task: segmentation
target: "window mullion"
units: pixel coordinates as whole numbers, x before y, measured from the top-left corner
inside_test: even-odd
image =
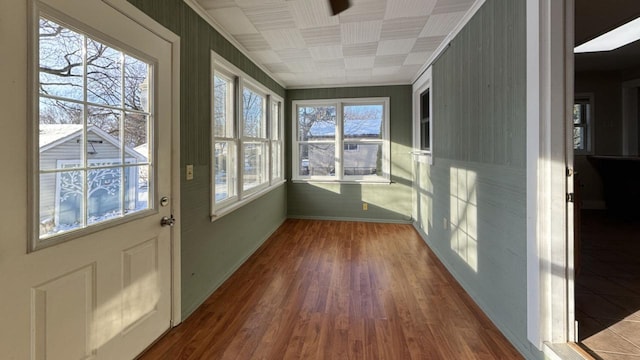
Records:
[[[88,223],[88,194],[89,196],[88,181],[89,173],[88,166],[87,151],[88,137],[87,139],[88,116],[88,107],[87,103],[88,99],[87,92],[87,87],[88,83],[87,76],[88,67],[87,60],[88,45],[87,44],[88,40],[87,36],[83,36],[83,93],[83,118],[82,137],[83,135],[81,150],[81,156],[83,167],[81,171],[83,180],[82,215],[82,227],[86,227]]]
[[[243,138],[244,128],[243,123],[244,119],[243,112],[243,99],[242,95],[243,81],[239,77],[235,77],[235,89],[234,93],[235,99],[235,107],[234,105],[235,113],[234,120],[235,124],[234,128],[236,141],[236,178],[234,182],[236,189],[236,193],[239,200],[243,199],[244,195],[244,184],[243,180],[244,172],[244,143]]]

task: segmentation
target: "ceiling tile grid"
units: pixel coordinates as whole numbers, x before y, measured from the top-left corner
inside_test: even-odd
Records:
[[[351,0],[351,7],[337,16],[331,16],[328,0],[196,0],[209,16],[240,44],[251,58],[269,71],[279,81],[288,87],[304,87],[410,83],[433,53],[463,18],[476,0]]]

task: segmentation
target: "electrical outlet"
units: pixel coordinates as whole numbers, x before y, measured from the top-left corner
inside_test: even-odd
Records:
[[[447,218],[445,218],[447,217],[443,218],[443,227],[446,231],[447,230],[449,226],[449,222]]]
[[[194,176],[194,172],[193,165],[189,164],[191,165],[186,165],[186,180],[193,180]]]
[[[367,211],[368,209],[368,205],[367,203],[363,203],[362,205],[362,209],[363,211]]]

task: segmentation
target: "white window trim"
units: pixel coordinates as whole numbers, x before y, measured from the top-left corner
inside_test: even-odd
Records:
[[[212,82],[213,76],[217,71],[234,80],[234,138],[225,140],[235,142],[236,171],[234,175],[235,181],[235,195],[219,202],[215,202],[215,168],[211,159],[210,208],[210,221],[215,221],[256,199],[276,189],[285,183],[284,176],[284,169],[282,169],[280,178],[273,178],[272,161],[272,139],[271,135],[272,125],[271,107],[273,102],[280,102],[280,108],[279,121],[281,121],[279,138],[281,143],[283,138],[283,111],[284,99],[276,94],[271,90],[256,81],[244,72],[213,51],[211,51],[211,66],[209,76]],[[242,92],[245,87],[265,97],[266,137],[262,138],[245,137],[243,126],[244,122],[242,118],[243,113]],[[265,167],[264,174],[268,181],[243,191],[244,161],[243,141],[258,141],[266,143]],[[211,123],[214,123],[213,112],[213,90],[214,86],[211,82]],[[280,152],[280,163],[284,165],[284,143]],[[213,131],[210,135],[212,140],[211,150],[213,154],[214,138]]]
[[[390,97],[377,97],[375,98],[354,98],[311,100],[297,100],[292,102],[292,131],[291,135],[292,141],[292,157],[291,161],[292,171],[292,181],[302,183],[324,182],[335,183],[390,183]],[[383,130],[382,139],[351,139],[347,142],[360,144],[373,143],[382,143],[382,175],[367,175],[359,176],[355,175],[343,176],[343,166],[344,142],[342,130],[335,132],[335,140],[331,141],[314,141],[317,143],[328,143],[330,142],[335,144],[336,160],[335,176],[303,176],[299,175],[299,144],[297,130],[297,109],[299,105],[319,106],[323,105],[336,107],[336,129],[343,129],[343,112],[344,106],[355,105],[380,105],[381,103],[384,108],[383,121]]]
[[[594,150],[594,135],[593,133],[595,121],[594,114],[595,116],[594,103],[594,93],[576,93],[574,99],[574,105],[577,101],[588,102],[589,106],[589,111],[586,117],[586,122],[584,128],[586,132],[584,139],[586,142],[586,149],[584,150],[574,149],[574,155],[589,155],[593,154]]]
[[[414,156],[416,161],[427,164],[433,165],[433,151],[434,147],[433,136],[433,97],[432,74],[432,68],[430,65],[413,85],[413,149],[412,153]],[[421,150],[421,95],[429,89],[429,100],[430,104],[429,109],[429,150]]]

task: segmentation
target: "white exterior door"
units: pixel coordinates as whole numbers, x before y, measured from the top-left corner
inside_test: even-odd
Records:
[[[0,356],[4,359],[129,359],[136,356],[170,327],[172,307],[171,227],[161,225],[161,217],[171,217],[172,182],[172,51],[171,44],[100,0],[5,0],[0,2],[0,43],[2,50],[0,74],[0,176],[3,204],[0,208],[0,317]]]

